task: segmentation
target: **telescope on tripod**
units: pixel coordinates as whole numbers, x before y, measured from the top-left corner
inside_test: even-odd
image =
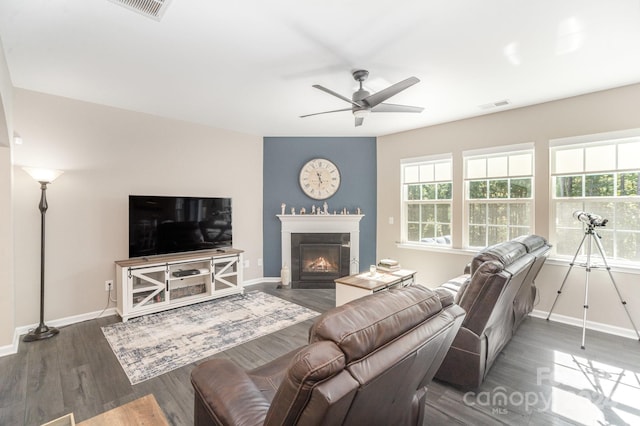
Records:
[[[601,259],[615,289],[619,299],[628,317],[639,340],[640,340],[640,334],[627,308],[627,302],[623,299],[606,259],[605,253],[600,240],[601,236],[595,232],[595,228],[607,226],[608,220],[598,215],[581,211],[573,211],[574,218],[586,225],[585,233],[566,274],[546,319],[549,319],[566,283],[568,277],[572,269],[576,264],[576,260],[581,252],[582,248],[586,240],[586,263],[577,266],[585,267],[586,272],[583,311],[582,340],[581,349],[585,349],[585,338],[588,304],[589,275],[592,269],[600,268],[593,265],[591,261],[592,249],[592,243],[594,243],[600,253]]]
[[[580,221],[589,226],[596,227],[604,226],[608,223],[608,219],[604,219],[600,216],[582,211],[574,211],[573,215],[575,219]]]

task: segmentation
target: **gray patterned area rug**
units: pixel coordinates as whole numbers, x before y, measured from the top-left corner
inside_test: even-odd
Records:
[[[102,331],[132,384],[136,384],[238,345],[317,316],[320,313],[260,291],[256,291],[240,295],[236,295],[132,319],[124,323],[117,323],[102,327]]]

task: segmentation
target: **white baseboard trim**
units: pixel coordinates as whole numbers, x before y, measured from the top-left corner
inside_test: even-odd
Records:
[[[5,357],[3,356],[11,355],[17,353],[19,339],[19,335],[17,335],[14,330],[14,335],[12,344],[0,347],[0,357]]]
[[[638,337],[633,329],[624,328],[587,320],[586,324],[586,328],[592,330],[631,339],[638,340]],[[551,321],[574,326],[582,328],[583,322],[581,318],[570,317],[553,313],[548,321]],[[533,310],[530,314],[530,316],[538,318],[546,319],[548,315],[548,312],[537,310]]]
[[[263,277],[261,278],[257,278],[250,280],[245,281],[243,282],[243,286],[249,286],[253,285],[267,282],[272,283],[280,283],[281,279],[278,277]]]
[[[114,306],[103,311],[98,311],[72,316],[54,320],[46,321],[46,324],[53,327],[60,327],[98,318],[98,316],[103,317],[113,315],[117,315],[117,311]],[[32,329],[38,326],[38,322],[33,324],[17,327],[14,331],[14,335],[12,344],[3,346],[0,346],[0,357],[17,353],[20,340],[21,337]],[[280,277],[262,277],[249,280],[243,282],[243,286],[249,286],[266,282],[273,283],[280,283]]]
[[[117,311],[115,307],[112,307],[105,310],[104,312],[98,311],[72,316],[55,320],[46,321],[46,324],[53,327],[60,327],[98,318],[98,316],[105,317],[103,316],[117,315]],[[38,322],[33,324],[17,327],[14,331],[14,335],[12,344],[3,346],[0,346],[0,357],[17,353],[19,343],[21,336],[27,333],[32,329],[38,326]],[[280,277],[262,277],[249,280],[243,282],[243,286],[249,286],[267,282],[280,283]]]
[[[104,310],[101,310],[49,321],[45,321],[46,325],[58,328],[85,321],[113,315],[117,315],[117,311],[115,307]],[[29,332],[29,330],[36,328],[39,324],[37,322],[33,324],[17,327],[14,331],[13,344],[0,347],[0,357],[17,353],[19,343],[21,336]]]

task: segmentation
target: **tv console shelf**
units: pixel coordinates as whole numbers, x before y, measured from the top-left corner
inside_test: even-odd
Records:
[[[116,277],[118,293],[117,310],[124,323],[131,318],[229,295],[243,293],[242,266],[242,250],[229,248],[224,250],[220,249],[136,258],[116,261]]]

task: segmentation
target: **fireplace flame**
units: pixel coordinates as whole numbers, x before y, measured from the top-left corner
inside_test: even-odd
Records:
[[[338,266],[320,255],[319,257],[308,262],[305,267],[305,270],[311,272],[334,272],[338,270]]]

